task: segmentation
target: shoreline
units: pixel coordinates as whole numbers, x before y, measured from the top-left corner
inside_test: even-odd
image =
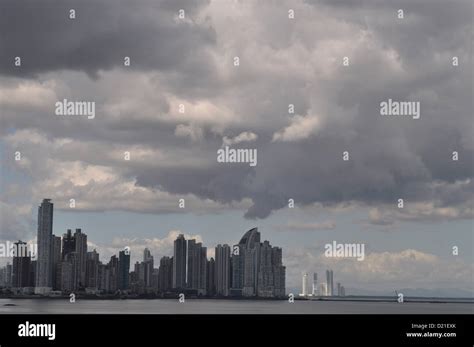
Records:
[[[307,301],[336,302],[397,302],[397,297],[375,297],[354,296],[350,297],[338,297],[296,298],[293,300],[302,302]],[[139,300],[175,300],[180,299],[176,296],[155,297],[147,296],[124,296],[120,297],[114,296],[93,296],[76,294],[75,300],[106,301]],[[404,298],[404,303],[449,303],[470,304],[474,304],[474,298],[445,298],[414,297],[410,298]],[[197,297],[189,296],[185,300],[202,300],[231,301],[287,301],[289,298],[276,298],[236,297]],[[70,300],[70,295],[52,296],[24,295],[22,296],[0,296],[0,299],[19,300],[31,299],[38,300]]]

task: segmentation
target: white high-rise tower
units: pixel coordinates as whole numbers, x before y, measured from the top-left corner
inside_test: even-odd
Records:
[[[308,296],[307,285],[307,280],[308,274],[306,273],[304,273],[302,279],[302,294],[301,292],[300,296],[304,296],[304,297]]]
[[[313,276],[312,292],[312,296],[317,296],[317,273],[314,273]]]

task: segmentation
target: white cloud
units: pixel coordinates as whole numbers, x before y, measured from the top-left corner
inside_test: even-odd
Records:
[[[314,116],[303,116],[295,115],[291,120],[291,124],[279,131],[273,134],[273,141],[280,141],[289,142],[301,140],[306,138],[313,134],[318,130],[320,126],[320,122],[318,118]]]
[[[243,142],[251,142],[257,140],[258,136],[255,133],[246,131],[248,132],[243,132],[233,138],[230,138],[226,136],[223,137],[223,146],[230,146]]]

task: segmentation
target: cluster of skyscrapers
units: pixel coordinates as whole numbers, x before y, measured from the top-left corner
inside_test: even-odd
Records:
[[[318,287],[318,278],[317,273],[313,273],[313,279],[311,292],[309,291],[308,280],[308,274],[304,273],[302,277],[302,293],[299,295],[305,297],[312,296],[345,296],[345,287],[340,284],[342,283],[337,282],[337,294],[334,289],[333,274],[333,270],[326,270],[326,282],[320,283]]]
[[[91,294],[103,293],[146,294],[186,293],[199,296],[244,297],[264,297],[269,298],[285,296],[285,268],[282,263],[282,248],[272,247],[268,241],[260,242],[260,234],[257,228],[247,231],[236,246],[216,245],[214,258],[207,259],[207,248],[194,239],[187,240],[181,233],[174,242],[173,257],[165,256],[160,259],[158,268],[154,268],[154,259],[149,249],[145,248],[143,254],[143,261],[134,263],[133,271],[130,271],[130,248],[126,247],[118,255],[113,255],[107,263],[102,263],[96,250],[88,251],[87,242],[87,235],[77,228],[74,233],[69,229],[62,237],[53,235],[53,203],[48,199],[44,199],[38,209],[37,253],[35,257],[30,254],[18,254],[13,257],[13,265],[9,264],[0,271],[0,286],[11,288],[12,292],[20,294],[37,294],[44,295],[77,292],[85,292]],[[15,246],[25,246],[24,242],[18,241]]]

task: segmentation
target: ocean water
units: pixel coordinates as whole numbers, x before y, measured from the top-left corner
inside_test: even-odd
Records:
[[[285,301],[228,300],[187,299],[184,303],[180,303],[176,300],[168,299],[144,300],[137,299],[131,300],[85,300],[77,299],[75,303],[71,303],[66,299],[35,299],[0,299],[0,314],[474,314],[474,303],[448,303],[406,302],[402,303],[394,302],[329,301],[296,301],[292,303]],[[7,304],[14,304],[14,307]]]

